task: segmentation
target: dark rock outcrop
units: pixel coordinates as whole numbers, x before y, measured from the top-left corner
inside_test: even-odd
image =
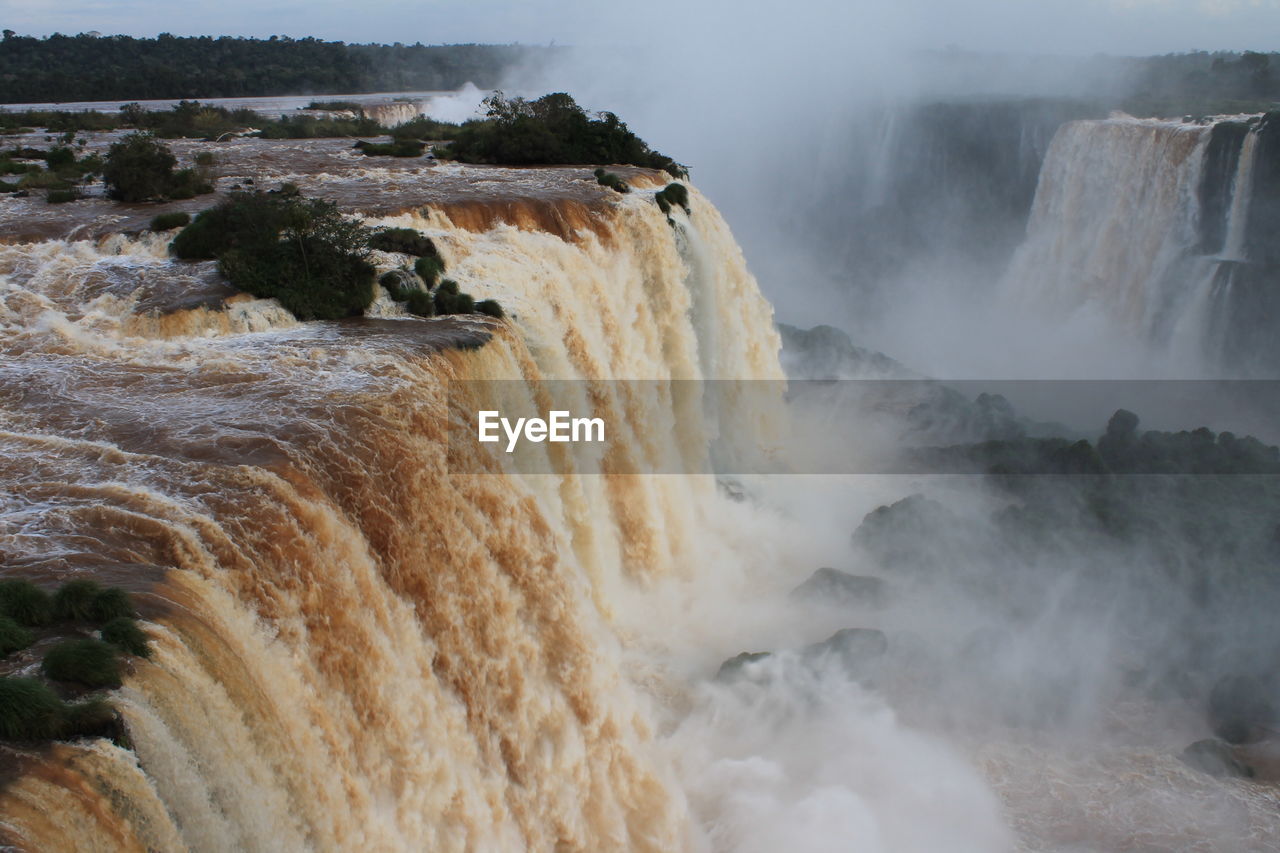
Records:
[[[1180,760],[1192,768],[1216,777],[1231,778],[1252,778],[1255,774],[1254,769],[1238,759],[1230,746],[1219,739],[1210,738],[1195,742],[1186,748],[1179,756]]]
[[[768,658],[772,656],[772,652],[743,652],[724,661],[719,668],[714,679],[718,681],[732,681],[742,676],[744,667],[748,664]]]
[[[791,597],[798,600],[836,605],[858,604],[879,608],[887,602],[887,584],[882,578],[853,574],[824,566],[790,592]]]
[[[1277,712],[1272,688],[1260,679],[1242,675],[1231,675],[1220,678],[1211,691],[1208,706],[1209,721],[1215,734],[1223,740],[1232,744],[1251,743],[1262,739],[1277,722]]]
[[[838,631],[826,640],[806,647],[802,651],[802,658],[809,664],[820,664],[832,658],[836,659],[853,680],[870,681],[876,676],[881,661],[888,649],[887,638],[883,632],[875,629],[847,628]]]

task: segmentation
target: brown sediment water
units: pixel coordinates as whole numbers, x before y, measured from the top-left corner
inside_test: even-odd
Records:
[[[781,378],[771,314],[715,208],[695,194],[696,217],[673,229],[646,195],[619,196],[596,184],[588,169],[508,170],[374,160],[348,151],[348,142],[214,143],[220,192],[251,175],[261,188],[286,180],[381,224],[416,226],[436,240],[464,291],[501,300],[511,319],[383,317],[361,321],[299,324],[273,302],[229,295],[211,266],[168,259],[165,236],[137,232],[157,209],[83,200],[45,213],[38,198],[2,201],[0,261],[0,551],[5,574],[49,585],[77,576],[123,585],[137,595],[155,654],[136,664],[111,699],[124,716],[133,750],[98,740],[2,753],[12,771],[0,789],[0,836],[21,850],[596,850],[696,848],[696,829],[668,755],[657,744],[651,701],[625,669],[609,591],[686,569],[703,509],[718,497],[706,478],[494,476],[492,458],[477,454],[463,470],[445,465],[451,381],[464,379]],[[701,423],[629,423],[638,455],[706,445]],[[709,339],[698,330],[712,321],[744,332]],[[626,418],[654,410],[620,398],[611,404]],[[685,242],[694,241],[709,263],[691,266]],[[660,177],[632,172],[638,184],[663,185]]]

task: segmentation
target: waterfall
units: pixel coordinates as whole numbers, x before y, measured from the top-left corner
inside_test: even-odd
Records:
[[[599,379],[600,394],[618,393],[608,379],[781,379],[771,315],[727,227],[709,202],[692,192],[693,215],[672,228],[644,192],[587,213],[552,199],[537,210],[444,204],[378,219],[431,234],[466,292],[501,299],[511,322],[470,321],[444,335],[438,320],[299,325],[271,302],[239,299],[228,309],[195,306],[160,317],[136,313],[146,294],[117,286],[122,279],[180,291],[191,284],[193,267],[172,262],[156,235],[0,247],[0,474],[10,486],[0,503],[0,549],[22,575],[49,582],[86,574],[132,590],[147,621],[155,654],[135,666],[113,698],[127,724],[132,751],[101,741],[60,744],[45,752],[0,748],[20,771],[0,791],[0,837],[21,848],[155,850],[667,850],[698,847],[696,827],[668,751],[659,745],[653,695],[637,685],[662,683],[661,673],[633,671],[615,609],[620,596],[659,577],[692,573],[718,545],[704,518],[719,498],[709,477],[491,476],[488,457],[475,456],[466,475],[445,465],[450,383],[465,380]],[[624,426],[649,442],[706,443],[696,418],[665,433],[640,422]],[[458,334],[489,342],[477,350],[447,346]],[[700,327],[734,333],[699,337]]]
[[[1258,138],[1257,133],[1248,133],[1244,138],[1240,151],[1237,169],[1232,182],[1231,196],[1232,200],[1227,222],[1225,242],[1221,260],[1229,262],[1246,262],[1246,228],[1249,203],[1252,193],[1252,179],[1253,167]]]
[[[365,117],[370,119],[385,127],[396,127],[417,118],[424,113],[424,103],[416,101],[394,101],[383,103],[366,105],[361,108]]]
[[[1234,120],[1195,124],[1124,117],[1069,122],[1055,135],[1041,172],[1026,238],[1013,255],[1002,285],[1009,299],[1064,318],[1087,311],[1105,315],[1109,336],[1133,338],[1155,351],[1174,355],[1213,374],[1226,363],[1224,340],[1231,334],[1236,270],[1249,260],[1249,218],[1260,132],[1257,126]]]

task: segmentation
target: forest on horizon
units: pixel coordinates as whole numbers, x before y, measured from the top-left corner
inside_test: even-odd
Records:
[[[534,68],[567,48],[523,45],[461,44],[449,45],[359,44],[282,36],[266,38],[158,35],[155,39],[94,33],[26,37],[6,28],[0,41],[0,103],[203,99],[282,95],[339,94],[456,89],[469,82],[483,89],[499,88],[507,71],[519,67]],[[1079,60],[1108,70],[1118,89],[1107,96],[1114,105],[1146,116],[1266,111],[1280,106],[1280,52],[1193,51],[1146,57],[1101,56]],[[982,61],[979,53],[955,58],[943,52],[944,62]]]
[[[114,100],[191,99],[306,94],[457,89],[469,81],[482,88],[497,88],[506,69],[548,57],[555,48],[514,45],[460,44],[456,45],[354,44],[310,38],[177,37],[166,33],[154,38],[84,34],[72,36],[56,34],[43,38],[21,36],[6,28],[0,41],[0,103],[28,103]]]

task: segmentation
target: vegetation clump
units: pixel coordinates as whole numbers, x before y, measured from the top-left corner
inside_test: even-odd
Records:
[[[603,186],[608,187],[620,193],[629,193],[630,187],[620,176],[615,173],[607,172],[602,168],[597,168],[594,173],[598,183]]]
[[[504,319],[505,313],[498,302],[492,299],[486,299],[475,303],[475,312],[498,319]]]
[[[413,290],[405,294],[406,309],[411,313],[423,317],[431,317],[436,315],[435,300],[430,293],[420,290]]]
[[[475,299],[468,294],[460,292],[458,283],[451,279],[443,279],[435,291],[434,306],[436,314],[442,315],[475,313]]]
[[[36,679],[28,678],[0,677],[0,737],[10,740],[47,740],[63,736],[67,726],[67,706],[47,685]]]
[[[411,120],[390,129],[389,134],[396,139],[431,140],[439,140],[450,139],[457,132],[459,125],[436,120],[425,116],[419,116]]]
[[[459,128],[450,144],[435,148],[436,156],[463,162],[511,165],[559,165],[605,163],[624,164],[665,170],[675,178],[687,177],[687,169],[661,153],[654,151],[610,111],[591,116],[566,93],[552,93],[531,102],[521,98],[507,98],[499,91],[484,100],[488,115],[485,119],[467,122]]]
[[[95,699],[74,703],[66,703],[46,684],[35,678],[0,677],[0,739],[19,741],[42,741],[102,736],[121,741],[118,716],[108,703]]]
[[[0,657],[30,647],[36,637],[26,626],[44,626],[59,622],[101,625],[101,640],[80,636],[62,640],[47,651],[40,663],[43,677],[90,690],[120,687],[120,654],[144,657],[151,655],[147,636],[133,618],[134,610],[129,594],[117,587],[104,587],[91,579],[79,578],[66,582],[51,596],[27,580],[0,581]],[[104,736],[126,745],[118,715],[111,705],[97,698],[68,705],[46,684],[35,678],[0,677],[0,739],[35,741],[81,737]]]
[[[191,219],[190,214],[179,211],[159,214],[151,219],[150,226],[150,230],[154,232],[166,231],[178,228],[184,227],[190,223]]]
[[[139,657],[146,658],[150,657],[149,637],[138,625],[135,619],[128,616],[119,616],[105,623],[101,630],[102,640],[116,647],[125,653]]]
[[[428,288],[435,287],[445,269],[444,261],[436,254],[421,256],[414,264],[414,271],[426,284]]]
[[[103,587],[95,581],[78,577],[62,585],[55,593],[52,599],[54,617],[59,620],[98,623],[105,622],[121,616],[132,616],[133,608],[129,596],[124,590],[116,587]]]
[[[404,301],[415,291],[426,292],[423,286],[423,282],[411,271],[403,269],[398,269],[385,272],[378,279],[379,284],[386,290],[393,300]]]
[[[8,616],[0,616],[0,655],[7,655],[30,646],[34,639],[32,633]]]
[[[8,617],[21,626],[36,627],[48,624],[53,619],[53,605],[50,597],[44,590],[27,580],[12,579],[0,582],[0,616]]]
[[[678,182],[671,182],[664,189],[655,194],[655,200],[663,213],[669,215],[672,208],[678,206],[682,208],[687,215],[691,215],[691,209],[689,203],[688,189],[685,185]]]
[[[171,243],[172,254],[183,259],[218,259],[223,274],[240,290],[263,298],[276,298],[300,319],[337,319],[361,314],[374,300],[374,268],[367,259],[372,248],[418,256],[413,270],[389,270],[378,279],[395,301],[406,302],[407,311],[424,317],[445,314],[482,313],[500,318],[502,308],[489,299],[481,309],[470,295],[459,293],[456,282],[447,280],[435,286],[446,266],[430,239],[409,228],[370,230],[342,216],[331,202],[303,198],[293,187],[276,192],[237,192],[221,204],[198,215]]]
[[[102,168],[103,179],[110,197],[116,200],[133,203],[163,198],[185,199],[214,191],[213,187],[193,169],[175,170],[177,161],[169,148],[149,133],[139,132],[128,135],[110,147]]]
[[[87,638],[61,641],[47,652],[42,662],[42,673],[52,680],[76,683],[91,688],[115,688],[121,685],[120,670],[116,649],[111,645],[99,640]]]
[[[438,257],[437,251],[432,241],[414,229],[406,228],[384,228],[374,232],[370,237],[369,244],[371,248],[382,251],[413,255],[419,257]]]
[[[76,141],[74,131],[61,134],[58,143],[47,149],[21,147],[10,149],[0,154],[0,174],[19,176],[16,183],[6,183],[0,188],[0,192],[12,192],[46,190],[46,199],[53,204],[63,203],[82,198],[77,186],[102,170],[103,159],[95,154],[79,157],[73,143],[82,149],[85,144],[83,139]],[[44,168],[32,161],[44,161]]]
[[[332,100],[330,101],[312,101],[308,103],[305,109],[319,111],[347,111],[362,115],[363,110],[362,105],[354,101]]]
[[[333,203],[284,192],[235,192],[227,201],[202,213],[173,240],[171,251],[182,259],[218,259],[222,273],[239,289],[261,298],[276,298],[298,318],[328,320],[361,314],[373,300],[374,268],[368,261],[369,235],[367,229],[341,215]]]
[[[258,116],[255,126],[259,128],[257,135],[262,138],[272,139],[301,138],[319,138],[373,136],[383,133],[385,129],[372,119],[361,117],[350,119],[333,118],[329,119],[322,119],[306,115],[298,115],[272,120]]]
[[[354,147],[366,156],[389,156],[406,158],[411,157],[419,157],[423,155],[425,147],[424,142],[407,139],[395,139],[389,143],[375,143],[362,140],[356,143]]]

